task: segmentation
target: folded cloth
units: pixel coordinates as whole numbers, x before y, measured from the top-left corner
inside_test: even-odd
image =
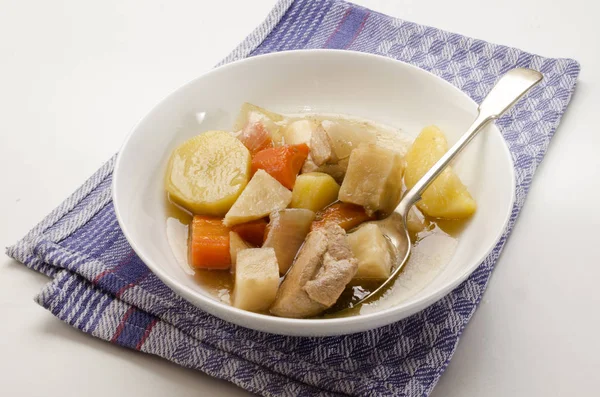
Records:
[[[269,52],[307,48],[334,48],[369,52],[408,62],[442,77],[462,90],[479,103],[501,74],[515,67],[533,68],[544,73],[544,81],[497,123],[511,151],[516,172],[516,200],[508,227],[492,253],[464,283],[438,302],[407,319],[372,331],[345,336],[320,338],[283,337],[254,331],[225,322],[202,311],[181,299],[152,274],[131,249],[118,226],[111,200],[111,176],[115,158],[110,160],[79,189],[19,242],[7,250],[8,255],[53,278],[37,297],[36,301],[62,320],[83,331],[116,344],[160,356],[186,367],[195,368],[215,377],[227,380],[249,391],[266,396],[291,395],[368,395],[421,396],[430,393],[446,367],[457,345],[461,333],[476,309],[498,258],[523,204],[535,171],[545,153],[573,92],[579,71],[578,62],[568,59],[552,59],[394,18],[338,0],[284,0],[278,2],[265,21],[225,59],[222,63]]]

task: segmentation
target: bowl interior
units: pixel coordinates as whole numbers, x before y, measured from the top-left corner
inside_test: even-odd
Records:
[[[424,126],[435,123],[445,132],[451,145],[465,131],[476,115],[476,104],[460,91],[441,79],[417,68],[382,57],[352,52],[314,50],[281,53],[251,58],[216,69],[183,86],[160,103],[134,128],[120,151],[114,173],[113,194],[115,208],[121,227],[135,251],[157,276],[182,296],[201,308],[226,320],[255,329],[283,334],[306,335],[328,335],[361,331],[401,319],[435,302],[468,276],[492,249],[503,231],[511,211],[514,194],[514,174],[511,158],[502,136],[495,126],[489,126],[476,138],[455,163],[455,168],[478,203],[478,211],[462,233],[451,261],[421,290],[393,307],[366,315],[334,320],[291,320],[245,312],[216,301],[194,281],[176,261],[166,235],[166,215],[163,184],[166,163],[172,150],[186,139],[207,130],[216,129],[230,130],[242,102],[251,102],[280,113],[318,112],[350,114],[399,128],[415,137]]]

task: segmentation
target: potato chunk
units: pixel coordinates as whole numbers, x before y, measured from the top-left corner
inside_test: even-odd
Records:
[[[266,311],[274,301],[276,296],[279,285],[279,271],[277,262],[275,252],[272,248],[252,248],[243,250],[238,253],[237,259],[233,297],[233,306],[241,309],[258,312],[259,311]]]
[[[391,213],[400,202],[404,165],[401,157],[397,152],[380,147],[374,144],[365,144],[352,151],[346,174],[339,192],[339,201],[356,204],[364,207],[367,213],[371,215],[378,211],[387,214]]]
[[[267,236],[265,241],[262,247],[270,247],[274,249],[277,257],[280,272],[283,276],[292,264],[297,253],[310,230],[311,224],[315,217],[315,213],[306,209],[285,209],[271,213]]]
[[[474,214],[476,210],[476,203],[464,185],[451,167],[447,167],[427,189],[422,193],[422,199],[417,203],[417,207],[425,214],[434,217],[449,219],[457,219],[466,218]],[[448,144],[444,135],[440,129],[434,126],[424,128],[415,140],[405,158],[406,164],[406,169],[404,180],[408,189],[412,188],[416,183],[444,154],[448,149]]]
[[[258,170],[254,175],[238,199],[224,217],[224,225],[230,226],[262,218],[270,214],[271,212],[286,208],[291,201],[292,197],[292,192],[287,189],[271,176],[263,170]]]
[[[358,259],[358,270],[354,277],[357,279],[386,279],[391,275],[392,259],[387,241],[377,224],[369,223],[363,225],[347,236],[348,242],[353,254]]]
[[[171,200],[194,213],[200,215],[223,216],[231,207],[247,184],[250,176],[250,165],[251,159],[249,151],[240,141],[224,131],[209,131],[189,139],[174,150],[168,164],[165,180],[165,186]]]
[[[336,200],[339,192],[340,187],[330,175],[324,173],[315,172],[298,175],[293,190],[291,205],[292,208],[303,208],[308,209],[314,212],[318,212]]]

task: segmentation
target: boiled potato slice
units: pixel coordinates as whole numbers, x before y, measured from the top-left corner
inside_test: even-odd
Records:
[[[279,285],[279,270],[274,249],[270,248],[251,248],[240,251],[237,256],[234,290],[233,291],[233,306],[241,309],[258,312],[259,311],[266,311],[274,301],[276,296]]]
[[[310,146],[311,138],[313,131],[317,126],[311,120],[303,119],[301,120],[293,121],[283,130],[284,141],[286,145],[306,144]]]
[[[380,229],[376,224],[368,223],[361,226],[355,231],[351,233],[346,237],[353,254],[358,259],[358,269],[354,279],[386,279],[391,275],[392,259],[387,241]]]
[[[247,124],[259,122],[268,130],[275,145],[279,145],[283,144],[283,136],[282,129],[280,124],[285,120],[284,116],[270,111],[250,103],[244,103],[242,106],[234,125],[234,131],[241,131]]]
[[[250,167],[251,157],[249,152],[241,142],[225,131],[208,131],[186,141],[174,150],[169,161],[165,181],[165,186],[171,200],[194,213],[200,215],[223,216],[235,202],[247,184],[250,176]]]
[[[422,199],[417,203],[417,207],[425,214],[434,217],[449,219],[458,219],[470,217],[476,210],[476,203],[464,185],[451,167],[447,167],[429,187],[422,193]],[[448,144],[442,131],[433,125],[423,129],[414,142],[405,158],[406,168],[404,179],[407,189],[412,188],[416,183],[444,154],[448,149]]]
[[[245,249],[252,248],[252,246],[241,238],[238,233],[231,231],[230,230],[229,235],[230,253],[232,265],[236,265],[237,261],[237,256],[239,252]],[[235,266],[233,266],[233,270],[235,270]]]
[[[291,205],[292,208],[304,208],[316,212],[321,210],[336,200],[339,192],[340,187],[330,175],[323,173],[313,172],[299,175],[296,180],[293,190]]]
[[[276,255],[279,267],[280,274],[284,275],[292,264],[297,253],[310,230],[311,224],[315,218],[315,213],[306,209],[285,209],[274,212],[270,215],[270,222],[268,226],[268,232],[263,247],[269,247],[275,250]]]
[[[399,203],[401,194],[404,165],[402,158],[397,152],[371,144],[362,144],[351,153],[347,171],[339,192],[339,201],[363,206],[369,215],[379,211],[385,214],[391,213]]]
[[[242,193],[225,216],[224,223],[226,226],[230,226],[262,218],[268,215],[272,212],[286,208],[291,201],[292,197],[292,193],[279,182],[262,169],[259,169],[254,175]]]

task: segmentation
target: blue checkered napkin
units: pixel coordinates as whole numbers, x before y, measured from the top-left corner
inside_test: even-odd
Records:
[[[534,68],[544,73],[544,81],[497,123],[509,146],[516,169],[516,201],[508,227],[495,249],[470,278],[443,299],[419,313],[400,322],[364,333],[339,337],[317,338],[284,337],[257,332],[230,324],[205,313],[178,297],[151,273],[131,249],[118,226],[110,196],[113,158],[75,193],[8,251],[8,255],[54,278],[35,299],[62,320],[85,332],[120,345],[150,353],[234,383],[243,388],[264,396],[293,395],[357,395],[421,396],[429,394],[449,362],[463,329],[473,314],[489,280],[490,274],[523,205],[535,171],[545,153],[573,92],[579,71],[578,62],[568,59],[551,59],[393,18],[338,0],[283,0],[278,3],[266,19],[223,63],[258,54],[302,48],[331,48],[355,50],[379,54],[407,62],[445,78],[479,103],[500,76],[513,67]]]

